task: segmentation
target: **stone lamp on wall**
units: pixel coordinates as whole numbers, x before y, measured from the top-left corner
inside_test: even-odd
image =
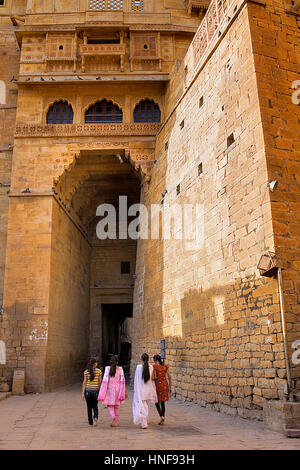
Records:
[[[267,277],[272,277],[276,276],[278,267],[279,267],[279,260],[275,253],[268,251],[268,252],[262,255],[259,262],[257,267],[260,272],[261,275]]]

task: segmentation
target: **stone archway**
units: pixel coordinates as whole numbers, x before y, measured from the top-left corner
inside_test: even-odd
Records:
[[[96,227],[99,220],[96,209],[102,204],[109,204],[116,208],[117,216],[119,195],[128,199],[128,206],[140,202],[140,177],[147,178],[130,163],[130,156],[123,150],[106,150],[82,150],[76,160],[54,184],[54,200],[52,210],[52,228],[50,286],[50,300],[48,318],[48,335],[45,368],[45,389],[52,389],[69,382],[79,380],[89,355],[96,356],[101,364],[105,362],[107,354],[119,354],[121,350],[121,341],[103,342],[103,329],[106,324],[107,333],[120,329],[124,322],[130,322],[130,316],[124,313],[133,302],[134,279],[137,241],[128,239],[119,239],[118,234],[116,239],[98,240]],[[122,273],[122,263],[130,264],[126,271]],[[109,314],[104,324],[103,319],[108,310]],[[105,343],[114,345],[109,350]]]
[[[24,128],[17,128],[14,155],[16,162],[20,158],[27,159],[27,170],[26,189],[17,164],[13,177],[13,183],[9,196],[9,215],[3,311],[3,323],[9,326],[0,332],[6,346],[7,363],[0,367],[0,371],[10,384],[15,367],[26,367],[26,392],[42,392],[69,383],[81,380],[81,373],[91,349],[89,329],[90,325],[90,310],[92,306],[96,309],[104,303],[115,302],[115,298],[90,300],[90,263],[92,247],[89,238],[89,213],[95,217],[97,193],[93,178],[99,178],[101,161],[111,176],[112,186],[106,181],[107,188],[115,188],[114,197],[120,189],[118,179],[122,175],[122,180],[127,181],[131,190],[130,181],[135,181],[138,190],[150,180],[154,156],[154,142],[119,137],[105,140],[87,136],[76,141],[65,132],[72,132],[73,124],[71,130],[65,126],[59,126],[59,138],[67,140],[67,144],[57,143],[51,146],[53,129],[49,126],[32,126]],[[132,303],[132,293],[126,297],[121,289],[122,303]],[[94,128],[82,126],[81,133],[95,132]],[[42,138],[44,153],[41,159],[38,148]],[[86,193],[90,201],[94,200],[94,204],[85,204]],[[31,145],[26,145],[29,131],[31,136]],[[120,258],[117,262],[129,260]],[[105,294],[112,293],[110,288]],[[104,161],[110,158],[114,161]]]

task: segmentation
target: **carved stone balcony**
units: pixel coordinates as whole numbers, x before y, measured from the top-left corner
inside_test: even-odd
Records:
[[[86,58],[90,58],[92,60],[97,57],[102,57],[101,61],[104,62],[108,60],[112,61],[115,56],[119,56],[120,60],[118,66],[120,71],[123,72],[124,70],[126,47],[124,40],[124,33],[125,32],[121,31],[119,37],[120,43],[104,43],[100,41],[99,43],[94,43],[88,44],[88,37],[86,32],[84,35],[84,44],[81,44],[80,47],[81,60],[82,72],[86,72]],[[105,66],[104,70],[108,68]],[[116,39],[114,36],[112,39]],[[105,65],[109,65],[109,63]]]
[[[193,10],[194,11],[200,13],[205,13],[206,9],[207,10],[210,3],[210,0],[186,0],[186,4],[188,13],[191,14]]]
[[[235,10],[237,10],[237,6],[234,7],[235,9],[230,15],[229,11],[233,8],[234,1],[232,0],[211,0],[209,7],[192,42],[192,46],[194,58],[194,69],[196,70],[201,60],[213,41],[217,34],[219,38],[221,33],[219,28],[225,20],[228,24],[228,19],[232,17]]]
[[[85,45],[81,45],[80,48],[80,52],[82,56],[94,56],[99,55],[97,56],[110,55],[124,55],[126,47],[125,44],[89,44]]]
[[[15,137],[19,138],[32,137],[70,137],[75,136],[79,137],[102,136],[156,136],[161,127],[161,123],[96,123],[94,124],[75,124],[35,125],[37,124],[29,125],[16,124],[16,128]]]

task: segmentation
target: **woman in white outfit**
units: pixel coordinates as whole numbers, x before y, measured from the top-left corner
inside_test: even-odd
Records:
[[[141,358],[143,363],[137,366],[135,374],[134,385],[133,410],[133,420],[134,424],[139,425],[139,423],[144,430],[148,427],[147,423],[148,411],[148,405],[147,401],[149,400],[153,403],[157,403],[157,396],[155,384],[153,380],[153,366],[148,364],[149,358],[148,354],[144,353]]]

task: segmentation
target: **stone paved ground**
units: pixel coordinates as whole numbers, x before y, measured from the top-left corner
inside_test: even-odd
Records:
[[[205,450],[225,449],[238,450],[254,449],[300,450],[300,439],[289,439],[283,435],[265,430],[261,423],[249,422],[238,417],[232,417],[202,408],[194,404],[182,404],[174,399],[167,403],[167,423],[163,426],[158,426],[158,417],[154,405],[151,406],[149,424],[147,431],[133,425],[131,411],[132,395],[129,391],[129,398],[121,411],[120,428],[111,428],[108,414],[102,403],[99,407],[100,422],[98,427],[88,427],[85,403],[81,401],[80,385],[75,385],[64,388],[52,393],[38,395],[13,396],[0,402],[0,450],[16,449],[47,450],[61,449],[74,450],[96,449],[115,450],[151,449],[184,450],[194,449]]]

